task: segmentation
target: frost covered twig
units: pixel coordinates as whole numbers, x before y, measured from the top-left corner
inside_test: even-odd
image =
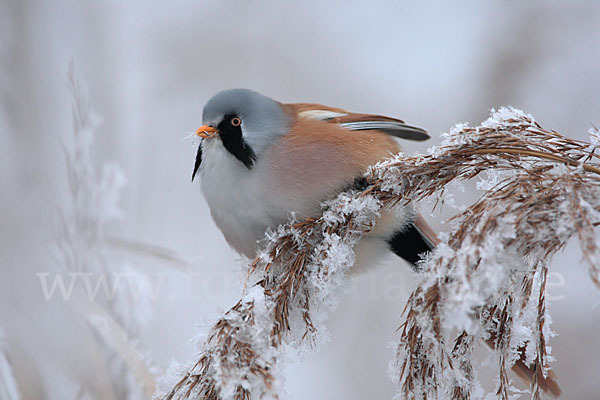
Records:
[[[548,263],[573,235],[577,235],[593,282],[600,287],[600,247],[593,231],[600,221],[600,173],[594,146],[567,138],[543,128],[529,116],[515,109],[501,109],[479,127],[458,126],[446,136],[445,141],[425,155],[409,157],[399,155],[372,168],[367,178],[370,186],[362,192],[346,192],[326,204],[323,216],[282,227],[269,240],[263,253],[251,264],[249,276],[256,282],[241,300],[215,324],[202,348],[199,360],[163,394],[166,399],[208,398],[241,399],[278,398],[278,389],[282,380],[279,363],[291,347],[297,350],[321,341],[323,314],[319,310],[335,301],[337,289],[345,284],[344,275],[353,263],[353,247],[362,234],[371,228],[382,207],[404,205],[430,197],[443,198],[445,186],[454,181],[471,179],[484,173],[489,175],[479,185],[488,191],[479,201],[454,218],[454,227],[449,234],[442,235],[438,247],[423,263],[423,273],[406,306],[395,368],[401,398],[472,398],[478,386],[471,354],[475,343],[484,339],[494,348],[498,359],[499,380],[497,396],[507,400],[511,389],[507,371],[510,366],[531,382],[532,397],[539,398],[540,388],[555,394],[561,393],[548,366],[551,359],[548,344],[550,319],[545,304],[545,291]]]
[[[451,395],[455,398],[469,398],[475,385],[471,366],[463,367],[464,359],[451,351],[452,341],[473,343],[475,339],[484,339],[498,351],[500,381],[497,393],[499,398],[508,399],[507,366],[514,365],[514,370],[523,377],[531,377],[533,397],[539,397],[539,388],[557,395],[561,393],[549,368],[548,338],[551,334],[545,303],[546,279],[549,261],[567,242],[572,235],[577,234],[594,283],[598,286],[600,274],[600,256],[593,228],[600,220],[600,170],[596,164],[583,164],[584,160],[595,157],[594,146],[565,138],[554,132],[545,130],[529,116],[515,110],[502,109],[478,128],[460,127],[450,135],[445,143],[429,156],[398,161],[396,165],[410,181],[402,180],[402,195],[418,200],[437,191],[436,184],[444,185],[451,180],[471,178],[483,172],[493,171],[485,184],[488,192],[477,202],[455,218],[455,228],[442,242],[428,260],[420,283],[409,299],[399,347],[399,379],[403,398],[418,398]],[[385,182],[393,172],[388,169],[379,175]]]

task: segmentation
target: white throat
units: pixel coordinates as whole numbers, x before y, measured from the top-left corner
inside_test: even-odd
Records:
[[[281,217],[275,218],[263,195],[269,190],[265,186],[265,179],[260,179],[264,174],[264,168],[258,159],[251,171],[226,150],[218,138],[203,141],[203,157],[200,169],[200,181],[203,194],[210,208],[212,217],[230,245],[238,252],[250,258],[255,256],[257,241],[263,239],[264,234],[268,227],[286,221],[280,221]]]

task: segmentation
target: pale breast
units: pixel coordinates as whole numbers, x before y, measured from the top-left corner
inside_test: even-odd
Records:
[[[208,204],[213,219],[227,241],[237,252],[250,258],[256,255],[257,241],[263,239],[267,228],[271,226],[275,227],[287,221],[288,215],[287,210],[274,206],[270,196],[269,182],[265,178],[265,169],[260,159],[255,164],[253,168],[249,170],[223,147],[219,139],[214,140],[206,140],[203,144],[203,159],[200,171],[200,179],[202,192]]]

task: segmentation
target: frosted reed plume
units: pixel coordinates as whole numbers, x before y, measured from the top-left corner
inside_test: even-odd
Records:
[[[80,287],[75,286],[64,303],[65,312],[74,312],[75,317],[83,319],[93,338],[93,353],[99,357],[92,359],[96,389],[73,379],[74,390],[80,397],[89,396],[110,399],[137,399],[148,398],[154,390],[155,382],[148,356],[140,352],[132,338],[136,337],[152,314],[147,294],[142,291],[140,297],[134,300],[125,287],[120,287],[110,280],[111,272],[125,270],[142,284],[148,279],[137,268],[117,258],[109,251],[112,243],[106,232],[106,224],[122,215],[118,205],[121,188],[126,180],[117,164],[104,163],[101,168],[95,167],[92,157],[92,152],[97,121],[90,107],[86,91],[71,66],[68,76],[69,88],[73,97],[73,137],[63,147],[65,155],[69,194],[65,203],[60,206],[59,234],[55,256],[60,273],[59,277],[77,273],[96,278],[96,291],[93,296]],[[113,286],[112,292],[106,288]],[[102,286],[106,291],[100,292]]]
[[[445,188],[449,183],[480,177],[479,186],[487,191],[480,200],[455,217],[451,232],[441,235],[437,249],[424,260],[419,281],[406,305],[393,372],[398,384],[398,397],[408,399],[469,398],[482,396],[471,350],[480,341],[487,342],[497,355],[499,376],[496,397],[507,400],[511,394],[509,368],[531,383],[532,398],[540,398],[543,390],[556,396],[561,392],[550,368],[550,322],[545,299],[548,262],[576,235],[592,281],[600,287],[600,246],[593,230],[600,222],[600,171],[594,151],[599,142],[597,132],[592,132],[592,144],[572,140],[541,127],[532,117],[513,109],[502,108],[478,127],[457,126],[429,154],[410,157],[399,155],[372,168],[367,177],[369,185],[364,191],[345,192],[325,204],[322,217],[291,223],[271,234],[260,256],[249,266],[249,288],[243,298],[214,324],[202,346],[198,358],[189,368],[177,368],[169,373],[158,396],[167,399],[279,399],[283,381],[280,362],[323,341],[325,307],[333,305],[354,258],[353,247],[362,234],[371,228],[382,207],[407,205],[431,196],[443,201]]]

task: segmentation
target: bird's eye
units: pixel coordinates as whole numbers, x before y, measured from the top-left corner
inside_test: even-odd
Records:
[[[236,127],[240,126],[242,122],[240,118],[238,117],[233,117],[231,120],[231,125]]]

